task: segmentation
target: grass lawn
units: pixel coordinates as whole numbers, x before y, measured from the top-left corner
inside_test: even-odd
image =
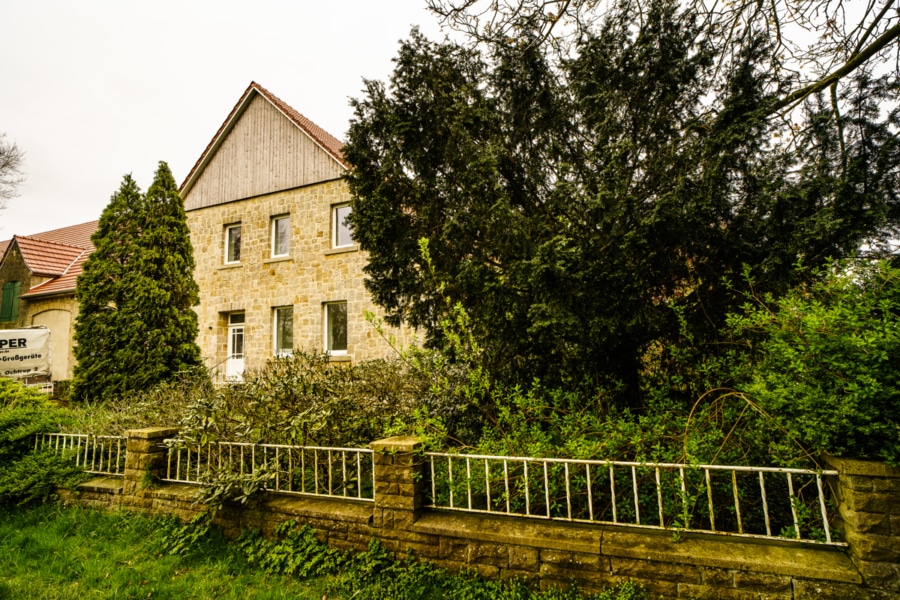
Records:
[[[125,513],[111,513],[48,504],[35,508],[0,512],[0,599],[66,599],[79,600],[112,598],[243,599],[312,599],[333,598],[326,591],[325,578],[300,581],[288,577],[271,575],[249,567],[235,545],[218,536],[203,542],[190,556],[172,556],[163,550],[165,520]]]

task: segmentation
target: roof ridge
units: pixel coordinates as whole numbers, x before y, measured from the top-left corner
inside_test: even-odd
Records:
[[[42,244],[48,244],[70,248],[77,249],[83,252],[87,249],[85,247],[81,246],[48,240],[41,239],[33,236],[28,236],[14,235],[10,242],[14,239],[25,239],[34,242]]]
[[[344,159],[340,149],[343,143],[318,125],[303,115],[255,81],[252,81],[229,113],[179,187],[179,192],[184,196],[186,187],[198,171],[226,130],[232,123],[239,110],[246,105],[248,97],[254,91],[262,96],[274,106],[328,154],[346,168],[349,166]]]

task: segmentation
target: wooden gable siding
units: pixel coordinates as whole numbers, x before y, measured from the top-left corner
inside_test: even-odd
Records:
[[[342,166],[285,116],[266,99],[257,95],[250,103],[222,142],[185,197],[185,209],[190,210],[339,178],[343,171]]]

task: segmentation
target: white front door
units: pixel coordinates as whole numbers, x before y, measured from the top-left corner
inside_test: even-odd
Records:
[[[244,368],[244,313],[234,313],[229,316],[227,356],[225,367],[225,374],[227,380],[241,381],[243,376]]]

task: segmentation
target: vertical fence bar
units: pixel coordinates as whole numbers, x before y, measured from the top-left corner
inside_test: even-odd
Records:
[[[313,448],[314,460],[314,488],[313,493],[318,494],[319,486],[319,476],[318,453],[318,449]]]
[[[549,482],[548,471],[548,465],[546,461],[543,462],[544,488],[546,508],[547,514],[547,518],[552,518],[550,510]]]
[[[794,491],[792,480],[792,476],[790,472],[787,472],[787,478],[789,490],[789,497],[796,539],[800,540],[800,529],[796,509]]]
[[[510,512],[510,504],[509,483],[508,466],[508,462],[505,458],[503,461],[504,471],[504,484],[506,499],[506,513],[509,514]]]
[[[436,482],[434,462],[435,456],[429,456],[431,479],[431,502],[432,506],[437,506],[436,487]]]
[[[591,482],[590,463],[586,463],[586,475],[587,489],[589,512],[589,518],[592,522],[594,519],[593,504]]]
[[[526,506],[526,515],[530,516],[530,491],[529,489],[530,485],[528,473],[528,460],[523,461],[524,473],[525,488]]]
[[[639,526],[641,524],[640,515],[639,499],[637,479],[636,472],[636,467],[632,466],[631,468],[633,485],[633,491],[635,506],[636,522]]]
[[[732,470],[731,472],[732,476],[732,485],[735,504],[735,509],[738,525],[739,533],[743,534],[742,517],[740,507],[739,495],[737,483],[736,471]]]
[[[447,458],[448,465],[449,487],[449,496],[450,508],[454,508],[454,497],[453,480],[452,459],[449,455]]]
[[[690,524],[690,520],[688,516],[687,497],[686,485],[684,467],[679,467],[680,482],[681,486],[682,510],[682,516],[684,520],[683,527],[689,528]]]
[[[614,523],[618,523],[617,517],[616,494],[615,486],[614,467],[610,463],[609,468],[610,481],[613,521]]]
[[[490,479],[489,463],[488,459],[484,459],[485,473],[486,497],[486,508],[489,513],[491,510]]]
[[[767,535],[771,537],[771,530],[769,513],[763,472],[759,470],[759,480],[762,502],[764,513],[764,517]]]
[[[710,519],[711,529],[714,533],[716,531],[715,520],[715,515],[713,503],[713,495],[712,490],[710,473],[709,469],[705,469],[705,476],[707,491],[708,501],[709,515]]]
[[[181,455],[181,448],[179,445],[176,452],[176,475],[175,479],[180,481]]]
[[[306,487],[305,483],[306,479],[305,456],[306,449],[302,447],[301,448],[301,492],[306,493]]]
[[[571,494],[570,480],[569,473],[569,465],[567,461],[564,465],[566,487],[567,513],[568,519],[572,519]]]
[[[471,511],[472,507],[471,471],[470,468],[470,459],[466,457],[466,475],[467,493],[468,507]]]
[[[360,499],[362,498],[362,489],[361,491],[362,483],[362,479],[361,458],[362,452],[356,452],[357,472],[357,498]]]
[[[823,487],[820,473],[815,475],[817,484],[820,508],[827,543],[832,543],[826,508],[825,504]]]
[[[347,497],[347,480],[346,457],[346,451],[342,451],[342,477],[343,479],[342,483],[343,493],[343,497]]]
[[[293,460],[293,448],[289,448],[287,452],[288,456],[288,470],[287,474],[288,478],[288,491],[293,491],[293,481],[294,477]],[[361,478],[360,481],[361,484]]]
[[[663,504],[662,499],[661,478],[659,466],[655,468],[655,476],[657,492],[658,503],[659,513],[659,523],[660,527],[665,527],[664,523]]]

